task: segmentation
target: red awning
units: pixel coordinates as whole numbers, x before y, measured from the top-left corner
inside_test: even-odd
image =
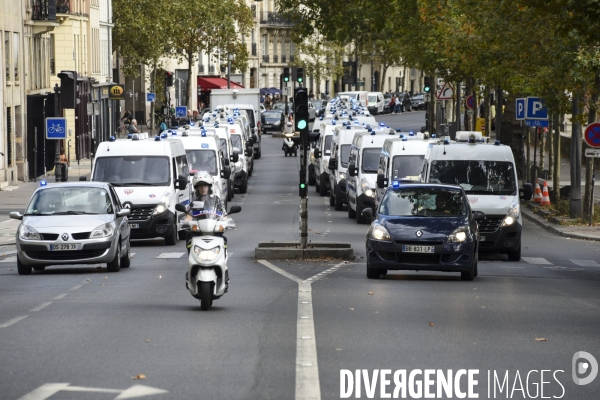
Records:
[[[203,90],[212,89],[227,89],[227,80],[219,77],[205,77],[197,76],[197,82],[198,86]],[[230,89],[237,89],[244,88],[243,86],[232,81],[231,80],[230,85]]]

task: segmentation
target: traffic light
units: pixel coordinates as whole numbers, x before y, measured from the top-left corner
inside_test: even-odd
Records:
[[[298,69],[297,67],[297,82],[300,84],[302,84],[304,79],[303,68],[299,67]]]
[[[431,89],[430,82],[430,78],[429,76],[425,76],[424,79],[424,89],[423,89],[425,93],[429,93]]]
[[[61,79],[60,92],[60,102],[61,108],[66,109],[74,109],[77,104],[79,103],[79,99],[77,99],[77,83],[78,75],[76,71],[62,71],[56,75]]]
[[[289,67],[284,67],[283,70],[283,81],[287,83],[290,79],[290,72]]]
[[[300,172],[299,192],[299,196],[302,198],[306,198],[308,194],[307,174],[305,169],[301,169]]]
[[[168,88],[169,87],[174,85],[173,80],[173,73],[167,71],[165,75],[165,84]]]
[[[294,108],[295,130],[300,132],[301,136],[309,134],[308,133],[309,111],[308,106],[308,95],[307,88],[296,88],[294,95]]]

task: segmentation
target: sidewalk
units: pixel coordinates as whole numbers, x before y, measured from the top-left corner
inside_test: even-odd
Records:
[[[52,171],[45,177],[38,178],[36,182],[19,182],[19,186],[8,186],[0,190],[0,221],[0,246],[15,243],[14,237],[20,221],[8,218],[8,214],[13,211],[18,211],[23,212],[35,190],[39,187],[41,180],[45,180],[50,184],[54,184],[55,179]],[[91,160],[85,159],[78,162],[72,162],[68,182],[74,182],[79,181],[79,176],[85,176],[89,181],[91,173]]]
[[[550,216],[547,211],[542,209],[538,204],[531,201],[522,203],[521,211],[524,218],[532,222],[553,233],[564,237],[589,240],[600,241],[600,226],[576,226],[560,225],[559,223],[560,219]]]

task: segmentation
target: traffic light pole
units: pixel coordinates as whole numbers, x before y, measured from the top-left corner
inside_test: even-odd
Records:
[[[62,179],[62,175],[60,157],[60,140],[55,140],[56,145],[55,150],[55,163],[54,161],[55,167],[54,172],[55,178],[55,182],[60,182]],[[55,84],[54,91],[54,102],[55,116],[58,117],[59,115],[59,94],[60,90],[58,84]]]
[[[301,248],[304,249],[307,247],[308,230],[308,199],[306,195],[300,199],[300,238]],[[308,134],[301,134],[301,143],[302,147],[300,165],[300,183],[306,183],[307,160],[308,156]]]

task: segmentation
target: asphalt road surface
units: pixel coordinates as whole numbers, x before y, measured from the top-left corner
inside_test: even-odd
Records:
[[[505,256],[480,255],[479,276],[472,282],[461,282],[459,274],[416,272],[392,272],[378,281],[365,278],[364,244],[367,228],[334,209],[310,187],[309,196],[309,241],[328,240],[350,242],[358,258],[351,263],[334,260],[260,262],[254,259],[254,249],[259,241],[297,239],[299,202],[297,184],[299,157],[284,157],[280,139],[264,137],[262,158],[256,162],[247,195],[236,194],[230,205],[241,205],[242,213],[234,215],[238,229],[227,234],[229,241],[230,290],[205,313],[185,288],[186,261],[184,243],[166,247],[160,240],[133,241],[131,268],[108,274],[105,265],[52,267],[28,276],[17,276],[13,245],[0,249],[0,399],[150,399],[338,399],[349,392],[346,370],[360,383],[360,393],[353,387],[349,398],[383,398],[397,387],[400,398],[404,390],[393,382],[405,372],[405,398],[419,398],[419,384],[436,395],[438,377],[453,374],[459,384],[436,398],[459,398],[460,392],[467,392],[469,373],[478,398],[531,398],[543,388],[543,396],[571,399],[597,399],[600,395],[600,377],[586,385],[576,385],[572,377],[573,355],[582,350],[600,360],[600,247],[597,243],[556,237],[525,220],[524,224],[522,262],[509,262]],[[424,121],[423,111],[377,118],[402,130],[418,130]],[[434,369],[433,386],[423,383],[425,371]],[[380,378],[380,371],[389,369],[389,387]],[[595,365],[588,359],[588,377]],[[369,393],[370,382],[375,384],[375,393]]]

